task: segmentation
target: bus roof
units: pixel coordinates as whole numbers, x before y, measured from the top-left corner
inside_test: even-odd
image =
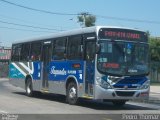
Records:
[[[90,33],[95,32],[99,32],[97,31],[101,28],[108,28],[123,29],[134,30],[142,32],[145,32],[134,28],[121,27],[113,26],[94,26],[92,27],[88,27],[76,29],[65,31],[58,32],[47,36],[42,36],[40,37],[27,39],[19,41],[13,42],[13,44],[23,43],[28,42],[32,42],[37,41],[44,40],[61,37],[70,36],[78,34]]]

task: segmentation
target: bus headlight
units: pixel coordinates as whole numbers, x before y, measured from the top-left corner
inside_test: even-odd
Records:
[[[98,83],[102,88],[107,89],[111,89],[111,87],[108,82],[99,77],[96,78]]]
[[[150,81],[148,80],[139,88],[141,89],[145,89],[149,88],[150,84]]]

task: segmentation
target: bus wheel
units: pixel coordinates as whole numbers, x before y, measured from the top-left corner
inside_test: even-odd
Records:
[[[26,82],[26,87],[25,85],[26,91],[26,95],[30,97],[34,96],[33,95],[33,89],[32,82],[31,78],[28,78]]]
[[[77,104],[78,100],[77,93],[77,86],[75,82],[70,82],[67,87],[67,98],[66,98],[68,103],[72,105],[73,105]]]
[[[112,101],[112,103],[116,106],[120,106],[118,107],[125,105],[126,101],[124,100],[118,100],[116,101]]]

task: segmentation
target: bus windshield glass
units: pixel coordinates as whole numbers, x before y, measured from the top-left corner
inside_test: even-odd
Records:
[[[105,33],[103,30],[103,32],[99,38],[103,36],[102,35],[104,32],[104,34],[109,35],[109,37],[104,35],[103,38],[103,39],[99,39],[99,43],[101,47],[101,49],[98,55],[97,62],[98,62],[97,65],[99,71],[105,74],[105,73],[108,74],[122,76],[132,76],[148,74],[149,70],[148,65],[148,50],[149,48],[147,42],[144,42],[145,40],[147,41],[147,39],[144,39],[145,37],[138,33],[135,34],[134,32],[130,31],[121,32],[122,35],[117,35],[118,32],[113,31],[111,31],[115,33]],[[129,38],[126,34],[130,34],[130,40]],[[143,41],[141,38],[140,40],[141,36],[143,37]],[[128,39],[121,39],[123,38],[127,37],[126,38]],[[104,39],[104,36],[105,37],[107,38]]]

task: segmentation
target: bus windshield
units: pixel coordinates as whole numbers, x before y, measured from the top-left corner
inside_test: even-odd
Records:
[[[99,43],[101,45],[101,49],[99,54],[98,55],[97,65],[98,69],[100,72],[110,74],[122,76],[128,76],[143,75],[148,73],[148,44],[144,43],[138,43],[124,40],[120,41],[116,40],[112,41],[108,40],[100,40]]]

